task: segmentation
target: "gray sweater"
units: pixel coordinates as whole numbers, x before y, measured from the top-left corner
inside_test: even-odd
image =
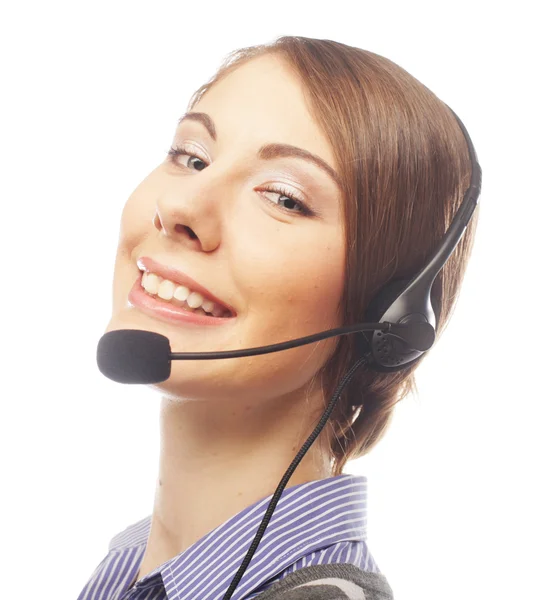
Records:
[[[365,571],[354,565],[343,563],[319,565],[302,568],[286,576],[274,584],[264,592],[254,596],[254,600],[393,600],[393,592],[384,575],[380,573]]]

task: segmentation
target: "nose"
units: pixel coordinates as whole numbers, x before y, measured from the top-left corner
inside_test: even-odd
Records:
[[[211,187],[208,191],[203,185],[200,194],[192,192],[198,188],[189,185],[185,191],[180,188],[167,188],[157,200],[155,215],[153,221],[155,228],[168,238],[191,249],[206,252],[211,252],[219,246],[221,240],[220,227],[220,216],[216,204],[216,195],[219,199],[219,189],[216,193]]]
[[[178,222],[169,222],[171,217],[161,217],[158,209],[156,210],[153,222],[157,230],[161,231],[168,237],[173,237],[180,240],[186,238],[191,241],[200,239],[198,237],[191,227]],[[199,240],[199,243],[202,247],[202,244]]]

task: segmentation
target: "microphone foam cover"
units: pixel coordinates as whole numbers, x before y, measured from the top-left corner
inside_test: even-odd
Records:
[[[102,374],[116,382],[130,384],[145,384],[161,382],[169,378],[171,370],[171,350],[168,338],[158,333],[143,330],[124,329],[106,332],[99,341],[97,349],[97,365]]]

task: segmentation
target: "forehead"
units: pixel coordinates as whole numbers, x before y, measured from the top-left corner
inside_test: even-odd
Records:
[[[336,170],[332,149],[322,130],[316,123],[313,115],[309,110],[301,81],[290,69],[281,57],[269,56],[261,56],[253,59],[242,65],[211,87],[193,107],[191,111],[204,112],[210,115],[215,123],[218,136],[218,143],[243,144],[255,149],[266,143],[274,142],[291,144],[305,149],[321,157]]]

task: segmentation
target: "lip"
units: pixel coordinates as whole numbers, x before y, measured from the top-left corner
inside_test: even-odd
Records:
[[[190,312],[156,298],[148,294],[141,286],[141,280],[144,274],[140,272],[128,296],[128,302],[146,314],[153,317],[170,323],[183,324],[192,324],[208,326],[221,325],[232,323],[235,317],[225,317],[227,318],[209,316]]]
[[[187,287],[193,291],[200,293],[203,297],[221,306],[230,311],[232,317],[236,317],[237,311],[233,308],[212,294],[209,290],[198,283],[189,276],[182,272],[170,267],[167,267],[155,261],[149,257],[140,257],[137,261],[138,268],[144,269],[148,272],[152,272],[160,276],[165,279],[168,279],[176,283]]]

